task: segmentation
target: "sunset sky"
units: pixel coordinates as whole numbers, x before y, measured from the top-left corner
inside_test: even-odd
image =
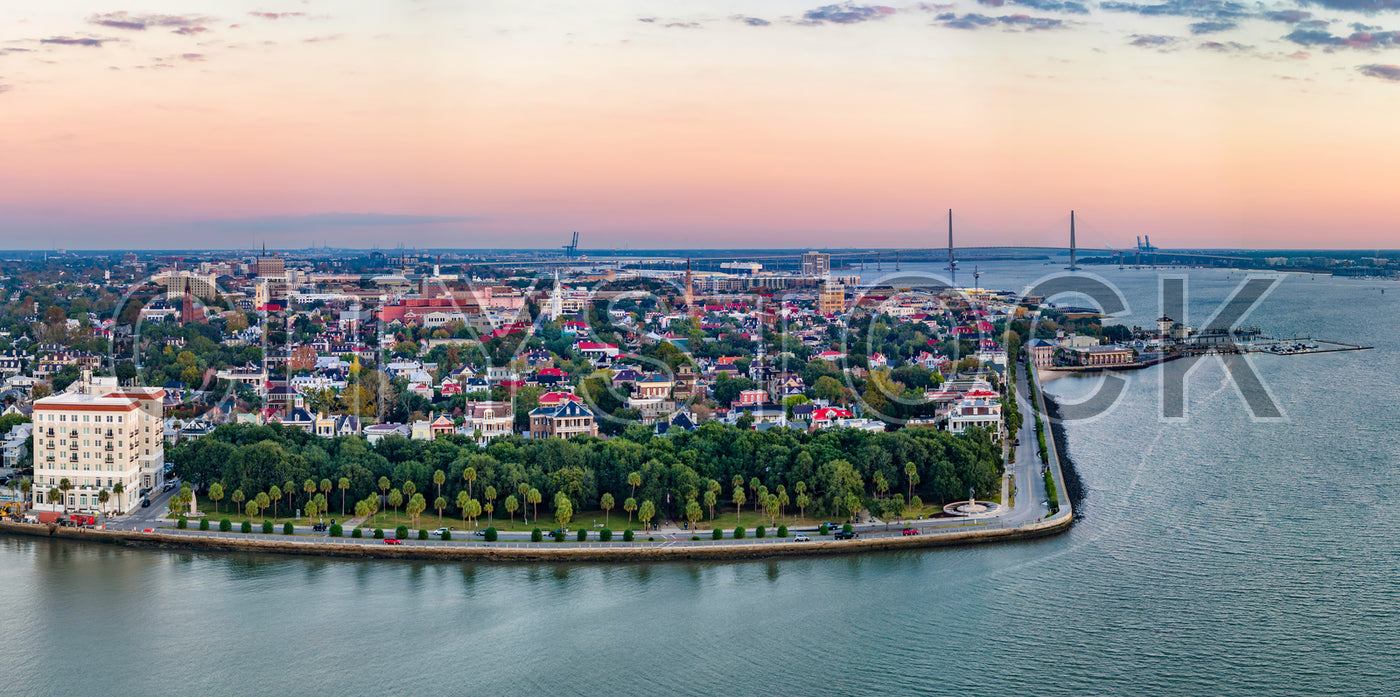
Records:
[[[0,5],[0,248],[301,248],[312,244],[353,247],[557,247],[578,229],[584,248],[942,246],[947,208],[954,208],[960,244],[1064,244],[1071,207],[1077,211],[1081,247],[1128,246],[1142,233],[1160,247],[1292,247],[1395,248],[1400,199],[1400,0],[1306,0],[1298,2],[995,0],[873,5],[782,0],[739,2],[456,0],[90,2],[86,0],[16,0]]]

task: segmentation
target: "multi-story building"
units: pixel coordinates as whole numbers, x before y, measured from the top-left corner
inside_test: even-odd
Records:
[[[206,300],[213,299],[217,293],[217,284],[216,277],[212,275],[204,275],[184,270],[166,272],[156,275],[153,279],[157,284],[166,287],[166,297],[170,299],[180,298],[187,294]]]
[[[802,275],[810,277],[826,277],[830,275],[831,268],[830,263],[830,254],[813,251],[809,251],[801,256],[802,270]]]
[[[955,433],[962,433],[971,427],[980,427],[994,434],[999,432],[1002,418],[1000,395],[988,389],[975,388],[965,393],[949,415],[949,430]]]
[[[75,381],[68,391],[36,401],[33,408],[34,442],[34,509],[59,512],[65,509],[63,500],[49,500],[48,491],[66,478],[73,487],[66,493],[68,511],[100,511],[99,494],[104,489],[112,493],[105,509],[128,512],[138,506],[143,494],[164,484],[163,433],[163,388],[119,387],[114,378],[92,378],[86,370],[81,380]],[[120,496],[111,491],[119,481],[124,490]]]
[[[565,401],[556,407],[540,407],[530,412],[530,437],[539,438],[555,437],[566,438],[582,435],[598,436],[598,425],[593,413],[581,404],[574,401]]]
[[[469,403],[461,431],[469,436],[479,434],[480,438],[488,439],[512,434],[514,426],[514,414],[511,403],[502,401],[480,401]]]
[[[845,288],[839,284],[827,283],[822,285],[818,295],[818,314],[839,314],[845,311],[846,307]]]

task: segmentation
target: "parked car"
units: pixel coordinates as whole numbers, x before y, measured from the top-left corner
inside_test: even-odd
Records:
[[[834,534],[835,539],[838,540],[854,539],[859,537],[859,533],[852,531],[848,532],[843,530],[837,530]]]
[[[485,537],[486,533],[485,529],[478,529],[473,532],[473,535],[480,537]]]
[[[437,529],[430,532],[430,535],[441,537],[445,533],[450,531],[450,529],[446,527],[441,527]]]
[[[562,533],[563,534],[567,535],[569,531],[567,528],[556,529],[546,533],[550,536],[556,536]]]
[[[811,538],[804,534],[797,534],[794,538],[794,542],[810,542]]]
[[[152,504],[149,498],[143,498],[141,504],[142,508],[148,507]]]
[[[327,523],[321,522],[323,523],[317,523],[312,526],[313,532],[327,532],[329,528]]]
[[[383,542],[387,545],[399,545],[403,542],[396,538],[385,538]]]
[[[921,534],[919,530],[915,528],[905,528],[902,532],[903,536],[917,535]]]

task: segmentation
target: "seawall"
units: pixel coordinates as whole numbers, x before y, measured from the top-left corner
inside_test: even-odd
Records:
[[[1076,518],[1081,517],[1084,485],[1075,467],[1069,448],[1063,425],[1060,421],[1060,411],[1057,401],[1048,394],[1042,394],[1047,417],[1046,421],[1050,430],[1064,483],[1066,494],[1070,502]]]
[[[246,537],[201,536],[199,532],[175,533],[113,531],[6,522],[0,522],[0,534],[44,538],[55,538],[131,547],[222,552],[246,552],[359,559],[391,559],[517,563],[701,561],[743,561],[793,557],[809,557],[1017,541],[1053,535],[1068,529],[1072,522],[1070,515],[1060,515],[1016,528],[982,528],[949,533],[869,538],[841,541],[815,539],[810,542],[761,543],[716,543],[710,544],[635,542],[586,543],[567,547],[551,547],[548,543],[480,542],[463,545],[444,543],[391,546],[373,541],[321,538],[287,539],[251,534]]]

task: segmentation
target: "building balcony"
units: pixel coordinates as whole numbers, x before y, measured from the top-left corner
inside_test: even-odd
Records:
[[[69,450],[76,451],[79,447],[77,442],[75,441],[74,441],[69,444]]]

